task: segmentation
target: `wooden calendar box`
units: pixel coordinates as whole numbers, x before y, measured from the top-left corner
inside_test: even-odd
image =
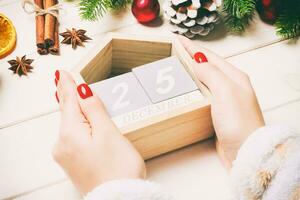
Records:
[[[154,62],[172,56],[176,56],[184,67],[188,74],[194,81],[198,90],[193,91],[159,102],[155,102],[140,108],[118,115],[112,117],[112,119],[121,132],[131,141],[145,159],[148,159],[159,155],[205,139],[212,136],[213,129],[210,111],[210,94],[207,88],[195,78],[191,65],[194,62],[177,39],[175,36],[168,38],[144,36],[109,33],[105,37],[102,42],[96,45],[89,53],[73,70],[80,80],[92,85],[100,81],[116,76],[128,76],[133,68],[138,69],[139,66]]]

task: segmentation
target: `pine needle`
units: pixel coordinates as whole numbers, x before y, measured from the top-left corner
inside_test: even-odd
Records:
[[[223,11],[225,14],[225,23],[230,32],[236,33],[240,33],[244,31],[247,26],[249,25],[252,20],[255,13],[256,5],[256,0],[224,0],[223,7]]]
[[[295,37],[300,36],[300,1],[296,0],[286,0],[285,5],[283,8],[283,10],[276,21],[275,26],[277,30],[277,34],[284,38],[291,38]]]
[[[79,2],[80,10],[80,14],[83,19],[93,21],[98,19],[102,17],[106,11],[108,6],[107,0],[81,0],[80,4]]]
[[[131,2],[131,0],[110,0],[109,3],[109,5],[108,5],[110,9],[116,10],[118,9],[125,8],[129,2],[130,4]]]
[[[83,19],[93,21],[97,20],[103,17],[104,14],[109,10],[117,10],[126,7],[127,4],[131,2],[131,0],[81,0],[79,4],[80,10],[80,14]]]

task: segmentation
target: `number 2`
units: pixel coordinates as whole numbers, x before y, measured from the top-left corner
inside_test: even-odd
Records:
[[[121,91],[121,93],[119,97],[115,103],[114,104],[112,108],[114,111],[128,106],[129,104],[130,106],[130,102],[129,100],[125,101],[124,102],[124,97],[125,99],[127,92],[128,94],[128,84],[124,82],[120,83],[114,86],[114,88],[112,90],[113,95],[114,93],[118,93],[118,91]]]
[[[175,80],[173,76],[172,75],[168,75],[166,74],[170,72],[174,69],[172,67],[169,67],[165,68],[158,70],[157,75],[156,84],[162,84],[164,82],[168,83],[166,87],[158,87],[156,90],[157,93],[161,94],[165,94],[169,92],[173,89],[175,84]]]

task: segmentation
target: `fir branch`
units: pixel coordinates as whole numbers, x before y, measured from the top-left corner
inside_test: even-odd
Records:
[[[118,10],[118,9],[126,7],[127,4],[131,2],[131,0],[81,0],[81,1],[79,4],[80,10],[80,14],[83,19],[88,20],[94,21],[101,18],[108,10]]]
[[[241,19],[236,17],[227,15],[225,18],[225,24],[227,28],[231,33],[235,33],[238,34],[244,32],[246,28],[250,23],[252,20],[252,16],[241,18]]]
[[[105,12],[106,12],[108,7],[108,3],[107,0],[81,0],[80,4],[79,2],[80,10],[80,14],[83,19],[93,21],[98,19],[103,16]]]
[[[224,0],[224,11],[228,13],[237,18],[241,19],[246,16],[248,16],[252,14],[255,8],[256,2],[255,0]]]
[[[225,23],[230,32],[236,33],[240,33],[244,31],[247,26],[249,25],[252,20],[255,13],[256,4],[256,0],[224,0],[223,7],[223,11],[225,14]]]
[[[126,7],[128,3],[131,3],[131,0],[110,0],[108,6],[109,8],[115,10],[119,9],[124,8]]]
[[[286,0],[285,5],[277,20],[276,21],[275,26],[277,30],[277,34],[284,38],[291,38],[295,37],[300,36],[300,1],[288,0]]]

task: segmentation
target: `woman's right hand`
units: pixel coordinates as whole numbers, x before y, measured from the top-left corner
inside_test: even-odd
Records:
[[[195,61],[193,68],[198,79],[208,87],[212,94],[211,111],[213,123],[215,129],[217,140],[216,144],[218,153],[226,166],[226,167],[230,168],[233,160],[235,160],[238,150],[248,136],[258,128],[265,125],[262,113],[255,94],[251,85],[248,75],[233,66],[221,58],[204,48],[193,45],[191,41],[183,36],[178,36],[181,42],[193,59],[196,52],[202,52],[206,57],[208,62],[204,59],[202,63],[198,63]]]
[[[144,179],[146,174],[146,170],[144,161],[133,145],[121,133],[112,121],[99,97],[93,93],[87,84],[76,85],[70,73],[60,70],[55,73],[55,82],[57,86],[57,91],[56,96],[59,103],[61,115],[61,121],[59,137],[54,147],[53,152],[54,158],[57,162],[64,170],[68,175],[74,184],[82,194],[86,194],[99,185],[113,180],[128,179]]]

